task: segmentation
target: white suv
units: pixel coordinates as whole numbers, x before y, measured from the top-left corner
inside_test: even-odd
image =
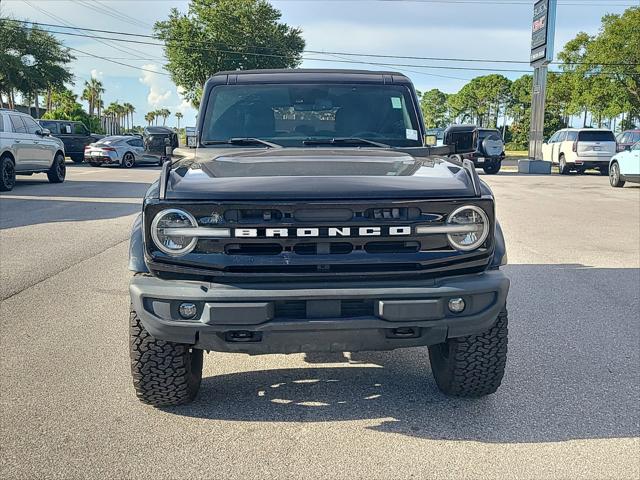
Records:
[[[608,175],[609,160],[616,154],[617,148],[616,140],[612,131],[603,129],[563,129],[555,133],[548,141],[543,144],[542,151],[543,160],[558,164],[560,174],[567,174],[572,170],[582,173],[589,168],[599,169],[602,175]]]
[[[60,183],[64,181],[66,173],[64,146],[62,140],[50,136],[48,130],[43,128],[29,115],[14,110],[0,109],[0,191],[10,191],[14,187],[16,174],[46,173],[50,183]]]

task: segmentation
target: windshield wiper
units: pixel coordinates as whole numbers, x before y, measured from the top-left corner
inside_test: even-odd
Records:
[[[282,146],[268,141],[257,138],[247,137],[238,137],[236,138],[231,138],[227,140],[223,140],[203,141],[202,144],[205,145],[217,145],[221,144],[240,145],[257,145],[255,144],[263,145],[270,148],[282,148]]]
[[[351,144],[355,145],[359,144],[370,145],[382,148],[391,148],[390,145],[362,138],[356,137],[340,137],[336,138],[308,138],[302,142],[306,145],[323,145],[330,144],[328,145],[339,144]]]

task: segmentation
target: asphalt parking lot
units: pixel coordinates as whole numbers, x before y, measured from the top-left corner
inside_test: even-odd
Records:
[[[158,168],[116,169],[69,165],[66,183],[49,185],[44,176],[22,177],[12,192],[0,195],[1,393],[0,477],[5,478],[365,478],[372,479],[473,478],[635,479],[640,477],[640,375],[640,186],[611,189],[605,176],[521,176],[511,172],[485,177],[497,196],[498,212],[507,240],[512,288],[509,300],[510,342],[506,377],[499,393],[481,400],[452,400],[439,393],[431,376],[426,349],[335,355],[280,355],[253,357],[213,353],[206,356],[202,392],[191,406],[160,410],[142,405],[135,397],[130,378],[127,344],[128,307],[127,234],[148,184],[158,175]]]

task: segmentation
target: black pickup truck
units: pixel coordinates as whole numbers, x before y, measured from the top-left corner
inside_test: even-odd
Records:
[[[471,161],[459,159],[476,148],[477,131],[455,126],[444,133],[444,147],[423,147],[425,131],[416,94],[410,80],[400,73],[328,70],[265,70],[218,73],[205,84],[198,120],[196,150],[179,148],[163,166],[160,177],[149,189],[131,235],[129,268],[135,273],[131,281],[130,346],[132,372],[136,393],[143,402],[157,406],[175,405],[192,401],[200,386],[204,350],[253,354],[379,350],[428,346],[432,370],[438,387],[447,394],[474,398],[495,392],[502,380],[507,353],[507,297],[509,281],[499,268],[506,263],[506,252],[491,190],[478,176]]]

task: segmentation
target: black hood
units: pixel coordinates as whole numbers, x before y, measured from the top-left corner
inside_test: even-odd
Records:
[[[444,158],[436,157],[414,157],[401,151],[373,148],[291,148],[275,149],[201,148],[193,158],[179,162],[171,172],[166,193],[167,199],[222,200],[276,200],[422,198],[474,197],[474,189],[470,178],[464,168]]]

